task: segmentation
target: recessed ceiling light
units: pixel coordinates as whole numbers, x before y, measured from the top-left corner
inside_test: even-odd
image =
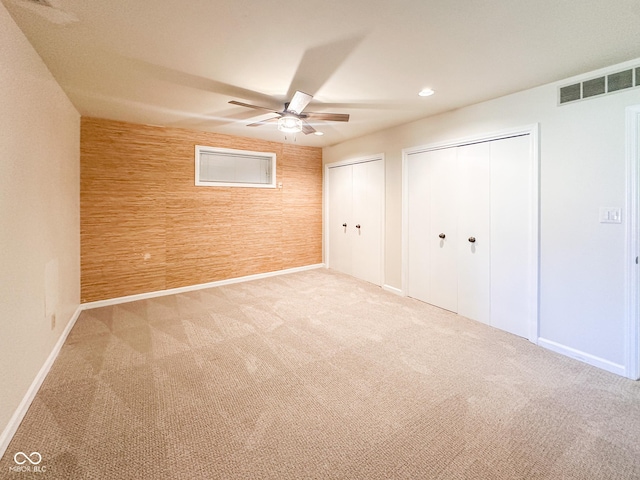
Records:
[[[435,93],[434,90],[430,89],[431,88],[428,88],[421,90],[418,95],[424,97],[430,96],[434,94]]]
[[[320,131],[315,131],[314,134],[318,136],[320,136],[324,135],[324,133]]]

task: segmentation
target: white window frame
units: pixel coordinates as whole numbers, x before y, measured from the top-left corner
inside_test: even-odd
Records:
[[[195,186],[230,187],[267,188],[276,188],[276,154],[271,152],[259,152],[197,145],[195,147]],[[231,155],[237,158],[238,161],[242,161],[244,157],[262,157],[271,161],[270,169],[271,171],[270,181],[267,183],[243,182],[216,181],[214,180],[202,180],[200,177],[200,161],[202,153],[211,154]]]

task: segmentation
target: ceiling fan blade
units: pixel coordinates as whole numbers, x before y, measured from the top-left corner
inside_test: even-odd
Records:
[[[275,113],[280,113],[270,108],[259,106],[233,100],[228,102],[230,104],[241,106],[254,109],[263,110],[264,110]]]
[[[305,118],[311,118],[315,120],[333,121],[342,122],[349,122],[349,114],[325,113],[308,112],[304,114]]]
[[[305,121],[302,121],[302,132],[306,135],[311,134],[316,132],[316,129]]]
[[[13,0],[13,3],[32,11],[52,23],[59,25],[67,25],[79,21],[79,18],[75,14],[65,11],[60,8],[58,0]]]
[[[256,122],[249,124],[246,126],[253,127],[259,126],[271,123],[278,120],[281,116],[279,115],[274,117]]]
[[[295,113],[299,115],[309,103],[313,97],[313,96],[300,91],[296,91],[293,97],[287,106],[286,111]]]
[[[301,59],[296,72],[287,91],[286,98],[292,98],[296,89],[308,92],[312,95],[316,95],[324,84],[336,73],[344,62],[355,50],[367,35],[363,32],[354,37],[338,39],[339,40],[309,48],[305,51]]]

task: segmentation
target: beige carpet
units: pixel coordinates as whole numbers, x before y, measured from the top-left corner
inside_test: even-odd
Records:
[[[557,355],[510,335],[411,299],[398,297],[364,282],[326,270],[313,271],[86,311],[79,319],[0,464],[0,478],[111,479],[410,479],[640,479],[640,384]],[[40,452],[45,473],[10,472],[16,452]]]

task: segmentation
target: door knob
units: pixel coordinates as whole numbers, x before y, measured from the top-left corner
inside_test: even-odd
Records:
[[[439,238],[444,239],[445,239],[446,235],[444,233],[440,233],[442,234],[439,234]]]
[[[345,223],[342,224],[343,227],[347,227],[347,224]]]
[[[359,225],[358,223],[356,226],[357,229],[360,229],[361,227],[360,223]]]
[[[474,243],[476,242],[476,238],[474,237],[469,237],[468,240],[470,243]]]

